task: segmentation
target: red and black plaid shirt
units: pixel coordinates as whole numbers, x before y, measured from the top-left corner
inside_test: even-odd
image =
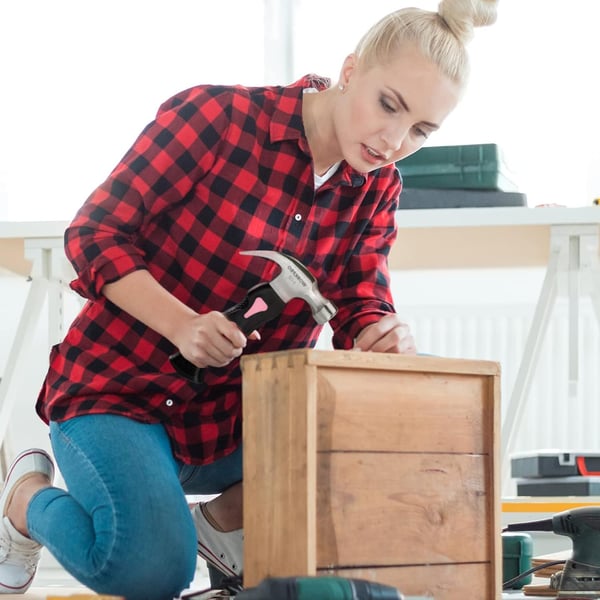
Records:
[[[238,359],[223,369],[207,369],[202,388],[177,375],[167,358],[177,349],[167,340],[108,301],[101,293],[103,286],[139,269],[147,269],[170,292],[199,313],[214,310],[222,311],[242,300],[253,285],[273,278],[280,268],[263,258],[241,256],[238,250],[271,249],[282,251],[299,259],[317,279],[320,291],[340,309],[331,323],[336,348],[350,348],[360,330],[393,310],[386,256],[396,235],[395,216],[401,184],[397,169],[392,165],[366,175],[343,163],[334,176],[315,192],[313,165],[302,122],[303,88],[324,89],[330,82],[310,75],[287,87],[197,86],[167,100],[104,183],[86,201],[65,233],[66,252],[78,275],[71,287],[89,300],[74,321],[63,342],[52,350],[49,370],[36,407],[42,419],[59,421],[83,414],[114,413],[149,423],[164,422],[178,457],[187,463],[208,463],[233,451],[241,437],[241,376]],[[301,300],[291,300],[280,317],[261,329],[262,341],[249,341],[246,353],[314,346],[321,328],[314,321],[309,307]]]

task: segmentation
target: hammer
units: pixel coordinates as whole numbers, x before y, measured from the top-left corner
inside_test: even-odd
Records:
[[[318,289],[316,279],[298,260],[281,252],[269,250],[256,250],[252,251],[241,251],[240,254],[262,257],[276,262],[281,268],[279,274],[269,282],[258,284],[251,288],[243,300],[223,312],[228,319],[236,323],[242,332],[247,335],[282,312],[286,304],[294,298],[301,298],[309,304],[315,321],[321,325],[327,322],[338,312],[335,304],[323,297]],[[190,362],[178,352],[169,357],[171,363],[178,373],[195,383],[201,383],[203,370]]]

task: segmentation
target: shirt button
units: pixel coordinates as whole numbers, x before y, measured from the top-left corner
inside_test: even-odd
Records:
[[[302,219],[302,215],[298,213],[296,215],[295,213],[294,219],[297,221],[301,221]]]
[[[174,402],[174,401],[170,398],[166,400],[166,405],[169,407],[173,406]]]

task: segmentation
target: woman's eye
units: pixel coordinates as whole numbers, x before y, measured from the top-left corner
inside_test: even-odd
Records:
[[[417,127],[414,128],[416,134],[421,137],[427,138],[429,134],[428,131],[425,130],[417,126]]]
[[[390,112],[391,113],[395,112],[395,107],[390,104],[386,99],[385,97],[380,97],[380,103],[382,107],[386,112]]]

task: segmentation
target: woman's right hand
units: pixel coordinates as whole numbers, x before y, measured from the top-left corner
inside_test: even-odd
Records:
[[[235,358],[239,357],[246,345],[248,339],[260,340],[260,335],[255,331],[246,337],[236,324],[228,319],[225,315],[217,311],[201,314],[195,312],[172,295],[157,282],[147,270],[137,270],[122,278],[103,287],[103,293],[112,302],[171,341],[183,357],[199,368],[225,366]]]
[[[252,332],[247,338],[242,332],[237,325],[220,312],[212,311],[204,314],[197,314],[182,321],[172,340],[183,357],[199,368],[212,367],[223,367],[242,354],[248,339],[260,339],[258,332]]]

